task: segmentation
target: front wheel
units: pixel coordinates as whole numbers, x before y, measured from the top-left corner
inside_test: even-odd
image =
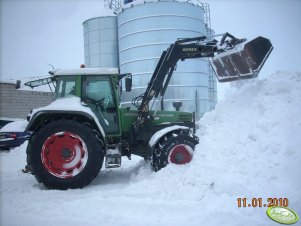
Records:
[[[179,130],[181,131],[174,131],[162,137],[155,147],[153,151],[152,160],[152,165],[154,170],[157,171],[164,167],[168,164],[174,164],[181,165],[189,163],[192,159],[195,146],[198,142],[198,138],[194,136],[188,131]]]
[[[88,125],[72,120],[57,120],[45,125],[33,134],[29,142],[27,149],[28,161],[28,165],[31,165],[32,171],[38,181],[43,183],[47,187],[57,189],[80,188],[90,183],[98,174],[102,165],[104,156],[102,147],[97,134]]]

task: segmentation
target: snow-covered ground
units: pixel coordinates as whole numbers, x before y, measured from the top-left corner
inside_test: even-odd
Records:
[[[249,203],[251,198],[263,198],[263,203],[267,203],[267,198],[288,198],[290,207],[301,216],[301,73],[292,73],[278,72],[263,80],[256,80],[245,84],[239,88],[232,88],[230,93],[217,105],[216,110],[206,114],[198,124],[197,134],[200,138],[200,143],[196,148],[192,164],[181,166],[170,165],[156,173],[152,172],[150,165],[137,157],[130,161],[124,158],[122,167],[114,170],[102,170],[92,184],[82,189],[62,191],[49,190],[38,184],[32,175],[22,174],[21,169],[25,164],[26,144],[7,153],[0,153],[1,199],[0,214],[0,226],[21,226],[86,225],[138,225],[166,225],[279,225],[267,218],[265,207],[237,208],[237,198],[247,198]]]

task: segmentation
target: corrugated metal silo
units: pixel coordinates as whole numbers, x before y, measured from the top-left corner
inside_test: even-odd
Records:
[[[123,9],[118,11],[118,25],[119,55],[120,69],[121,73],[131,72],[133,75],[133,89],[130,94],[124,93],[122,99],[125,103],[130,103],[131,99],[143,93],[156,66],[161,54],[168,46],[179,38],[185,38],[206,35],[204,19],[204,11],[202,7],[187,2],[167,1],[158,1],[139,4],[127,4]],[[206,59],[195,59],[182,62],[178,62],[177,69],[174,73],[169,86],[164,97],[164,110],[176,110],[173,106],[173,102],[178,101],[182,102],[182,111],[195,111],[199,117],[206,111],[211,110],[209,98],[209,82],[213,82],[209,79],[208,72],[208,63]]]
[[[213,110],[215,107],[217,103],[217,81],[216,76],[215,76],[213,71],[211,65],[208,64],[208,85],[209,99],[208,97],[209,105],[209,110]]]
[[[216,76],[215,76],[211,66],[209,62],[208,64],[208,76],[209,84],[208,88],[209,94],[209,110],[213,110],[215,107],[217,103],[217,81]],[[214,37],[215,32],[213,29],[209,28],[207,30],[207,37],[212,38],[213,35]],[[208,8],[209,8],[209,5],[205,6]]]
[[[109,67],[118,68],[119,64],[118,63],[118,51],[117,28],[117,16],[106,16],[104,17],[98,17],[89,19],[83,22],[84,36],[84,41],[85,63],[86,67]]]

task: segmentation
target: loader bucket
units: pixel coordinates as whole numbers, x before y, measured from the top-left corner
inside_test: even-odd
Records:
[[[271,52],[273,48],[270,40],[260,36],[250,41],[242,43],[236,46],[232,49],[228,51],[218,54],[211,59],[210,58],[210,62],[217,78],[219,82],[224,82],[253,78],[257,77],[266,60]]]

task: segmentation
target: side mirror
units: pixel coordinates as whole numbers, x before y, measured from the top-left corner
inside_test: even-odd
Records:
[[[126,92],[130,92],[132,87],[132,75],[130,74],[126,76],[125,80],[125,84]]]

